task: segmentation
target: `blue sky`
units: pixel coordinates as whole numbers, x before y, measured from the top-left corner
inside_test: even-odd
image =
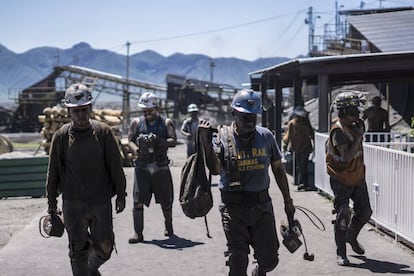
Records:
[[[336,1],[341,9],[359,9],[361,0],[283,0],[147,0],[73,0],[69,1],[47,0],[0,0],[0,43],[15,53],[21,53],[35,47],[49,46],[67,49],[80,42],[86,42],[96,49],[106,49],[126,55],[126,42],[130,42],[130,55],[148,49],[156,51],[165,56],[178,52],[186,54],[204,54],[213,57],[235,57],[243,59],[252,60],[262,57],[271,57],[280,56],[292,58],[308,52],[308,26],[304,22],[309,7],[312,6],[316,16],[320,16],[316,21],[315,33],[323,35],[323,24],[334,24]],[[414,0],[365,0],[365,8],[379,8],[380,2],[383,7],[414,6]]]

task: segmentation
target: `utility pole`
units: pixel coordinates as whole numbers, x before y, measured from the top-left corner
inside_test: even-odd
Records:
[[[309,28],[308,48],[308,53],[311,53],[313,49],[314,39],[314,34],[313,17],[313,8],[312,6],[308,8],[308,13],[307,11],[308,17],[309,18],[305,19],[305,24],[308,24]]]
[[[214,61],[211,57],[210,60],[210,81],[213,82],[213,72],[215,65]]]
[[[122,107],[123,117],[123,131],[127,131],[129,127],[130,121],[130,101],[129,86],[128,81],[129,83],[129,68],[130,48],[130,44],[131,44],[128,40],[126,43],[127,52],[126,59],[126,82],[124,86]]]
[[[308,47],[308,51],[310,55],[314,50],[314,44],[315,33],[314,35],[315,29],[315,24],[316,18],[320,18],[320,16],[316,16],[315,18],[313,11],[313,7],[312,6],[308,8],[308,13],[307,11],[308,16],[305,20],[305,25],[306,23],[309,27],[309,32]]]
[[[335,1],[335,25],[336,39],[338,40],[344,37],[345,35],[345,31],[343,30],[341,25],[342,25],[341,21],[340,12],[339,14],[340,8],[345,7],[342,5],[338,6],[338,1]]]
[[[60,62],[60,52],[58,48],[56,51],[56,55],[54,56],[56,59],[56,66],[59,66]]]

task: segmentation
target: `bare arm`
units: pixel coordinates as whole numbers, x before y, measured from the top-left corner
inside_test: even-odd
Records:
[[[167,143],[168,147],[175,147],[177,143],[177,139],[175,125],[173,121],[171,119],[167,118],[165,123],[166,123],[168,139],[167,137]]]
[[[290,226],[294,225],[293,224],[295,209],[292,199],[290,195],[289,187],[288,182],[284,168],[282,163],[281,160],[276,160],[278,161],[273,161],[271,164],[272,171],[278,186],[281,192],[284,199],[284,203],[285,207],[284,207],[287,218]]]
[[[189,124],[188,120],[185,120],[183,123],[183,124],[180,131],[181,133],[182,134],[187,137],[190,137],[191,135],[190,131],[189,133],[188,124]]]
[[[282,163],[280,159],[271,163],[271,165],[272,171],[278,186],[280,190],[285,201],[291,200],[291,199],[288,182],[286,174]]]
[[[131,122],[128,133],[128,144],[130,148],[133,152],[138,152],[138,146],[136,143],[136,136],[137,130],[140,120],[139,118],[134,118]]]

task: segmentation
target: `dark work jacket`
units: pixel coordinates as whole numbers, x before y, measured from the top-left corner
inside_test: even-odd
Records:
[[[63,200],[80,201],[92,205],[102,204],[108,200],[115,194],[119,197],[125,197],[126,181],[118,146],[116,141],[109,126],[101,122],[91,120],[92,124],[90,128],[83,130],[76,130],[71,123],[66,124],[57,130],[52,139],[50,154],[46,187],[49,206],[56,207],[56,198],[61,191]]]

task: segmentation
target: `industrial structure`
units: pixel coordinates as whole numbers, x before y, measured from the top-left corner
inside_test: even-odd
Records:
[[[334,24],[324,24],[323,34],[319,35],[315,34],[315,20],[321,16],[316,15],[311,6],[305,22],[309,27],[309,40],[308,52],[310,57],[324,56],[357,54],[383,52],[400,51],[408,51],[413,49],[412,44],[414,33],[414,11],[413,7],[382,8],[376,9],[365,9],[341,10],[336,2],[336,15]]]
[[[56,66],[51,74],[42,80],[27,88],[19,92],[16,99],[18,106],[13,116],[12,121],[11,131],[19,131],[28,132],[40,130],[41,125],[37,118],[38,114],[42,114],[44,107],[51,107],[60,103],[68,86],[76,82],[82,82],[92,89],[94,100],[95,103],[102,94],[109,94],[122,97],[122,109],[124,118],[126,118],[123,123],[123,129],[127,129],[129,125],[129,117],[131,100],[137,100],[142,93],[149,91],[165,96],[166,89],[165,86],[125,78],[121,76],[107,73],[87,68],[71,65],[69,66]]]
[[[238,91],[235,87],[231,85],[200,80],[172,74],[168,74],[166,78],[167,84],[167,100],[174,102],[174,110],[173,117],[178,118],[179,114],[187,114],[187,106],[192,103],[197,104],[200,109],[211,114],[220,121],[224,122],[227,120],[230,114],[229,109],[233,96]]]

